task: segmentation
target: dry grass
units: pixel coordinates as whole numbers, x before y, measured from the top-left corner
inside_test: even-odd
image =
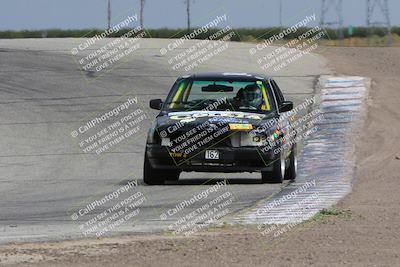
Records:
[[[351,38],[347,38],[343,40],[323,40],[319,43],[322,45],[329,46],[336,46],[359,47],[386,47],[384,46],[400,47],[400,36],[396,34],[391,35],[391,40],[389,40],[389,37],[385,37],[373,36],[370,38],[363,38],[357,37]]]

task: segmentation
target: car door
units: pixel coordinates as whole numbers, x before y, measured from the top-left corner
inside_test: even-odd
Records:
[[[280,113],[280,118],[284,118],[281,123],[282,133],[284,137],[283,148],[285,156],[288,156],[292,148],[293,144],[292,139],[293,141],[293,136],[292,134],[295,129],[292,126],[289,116],[285,116],[284,113]],[[271,86],[274,92],[276,99],[278,107],[282,105],[285,100],[285,99],[281,90],[277,84],[274,80],[271,80]],[[295,134],[294,137],[295,139]]]

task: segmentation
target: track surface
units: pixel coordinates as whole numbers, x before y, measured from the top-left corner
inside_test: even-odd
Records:
[[[235,196],[231,211],[236,212],[252,206],[259,200],[264,199],[282,188],[278,185],[259,184],[259,174],[199,174],[185,173],[178,184],[149,187],[141,184],[144,148],[146,131],[127,145],[119,146],[111,152],[107,152],[101,157],[83,154],[69,133],[91,114],[101,112],[105,106],[114,105],[126,94],[135,94],[145,108],[150,98],[164,98],[176,77],[184,73],[174,72],[159,51],[168,44],[171,40],[143,39],[139,50],[130,55],[110,71],[99,77],[81,70],[69,51],[82,41],[78,39],[54,39],[49,40],[0,40],[0,47],[0,211],[0,243],[16,241],[56,239],[79,236],[80,232],[77,223],[70,219],[71,211],[84,205],[94,196],[102,196],[117,189],[131,180],[139,179],[139,189],[148,198],[135,221],[118,228],[118,231],[143,232],[163,230],[168,225],[160,221],[161,214],[181,201],[189,198],[195,193],[208,188],[217,181],[228,177],[229,189]],[[326,63],[320,56],[312,54],[304,57],[290,66],[284,71],[273,74],[286,95],[297,103],[314,93],[313,88],[319,75],[331,73],[324,67]],[[226,50],[193,71],[263,72],[249,55],[250,44],[234,43]],[[150,118],[157,113],[146,108]],[[215,179],[207,185],[203,184],[211,179]],[[200,202],[191,208],[205,204]],[[194,43],[186,42],[185,47]]]

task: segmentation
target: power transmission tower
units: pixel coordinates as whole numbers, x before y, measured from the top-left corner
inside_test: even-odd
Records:
[[[143,30],[144,25],[143,18],[144,8],[145,0],[140,0],[140,26]]]
[[[391,27],[389,10],[388,5],[388,0],[367,0],[367,25],[369,29],[368,32],[369,38],[372,34],[372,27],[385,27],[387,35],[389,36],[389,45],[391,42]],[[383,21],[372,21],[373,14],[376,9],[378,9],[383,17]]]
[[[343,14],[342,10],[343,10],[342,0],[322,0],[321,16],[321,20],[320,24],[323,29],[327,27],[337,28],[337,32],[338,36],[339,39],[343,39]],[[328,13],[331,9],[334,11],[335,15],[336,18],[333,20],[327,21]]]
[[[110,29],[111,27],[111,0],[108,0],[108,28],[106,29]]]

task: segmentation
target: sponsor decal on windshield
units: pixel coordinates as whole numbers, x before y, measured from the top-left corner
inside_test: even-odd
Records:
[[[193,121],[197,119],[198,118],[204,118],[208,117],[215,118],[227,117],[235,119],[247,119],[262,120],[265,116],[266,115],[258,114],[247,113],[237,112],[199,112],[201,111],[193,113],[187,112],[178,112],[170,113],[169,118],[173,120],[185,121],[186,122]]]

